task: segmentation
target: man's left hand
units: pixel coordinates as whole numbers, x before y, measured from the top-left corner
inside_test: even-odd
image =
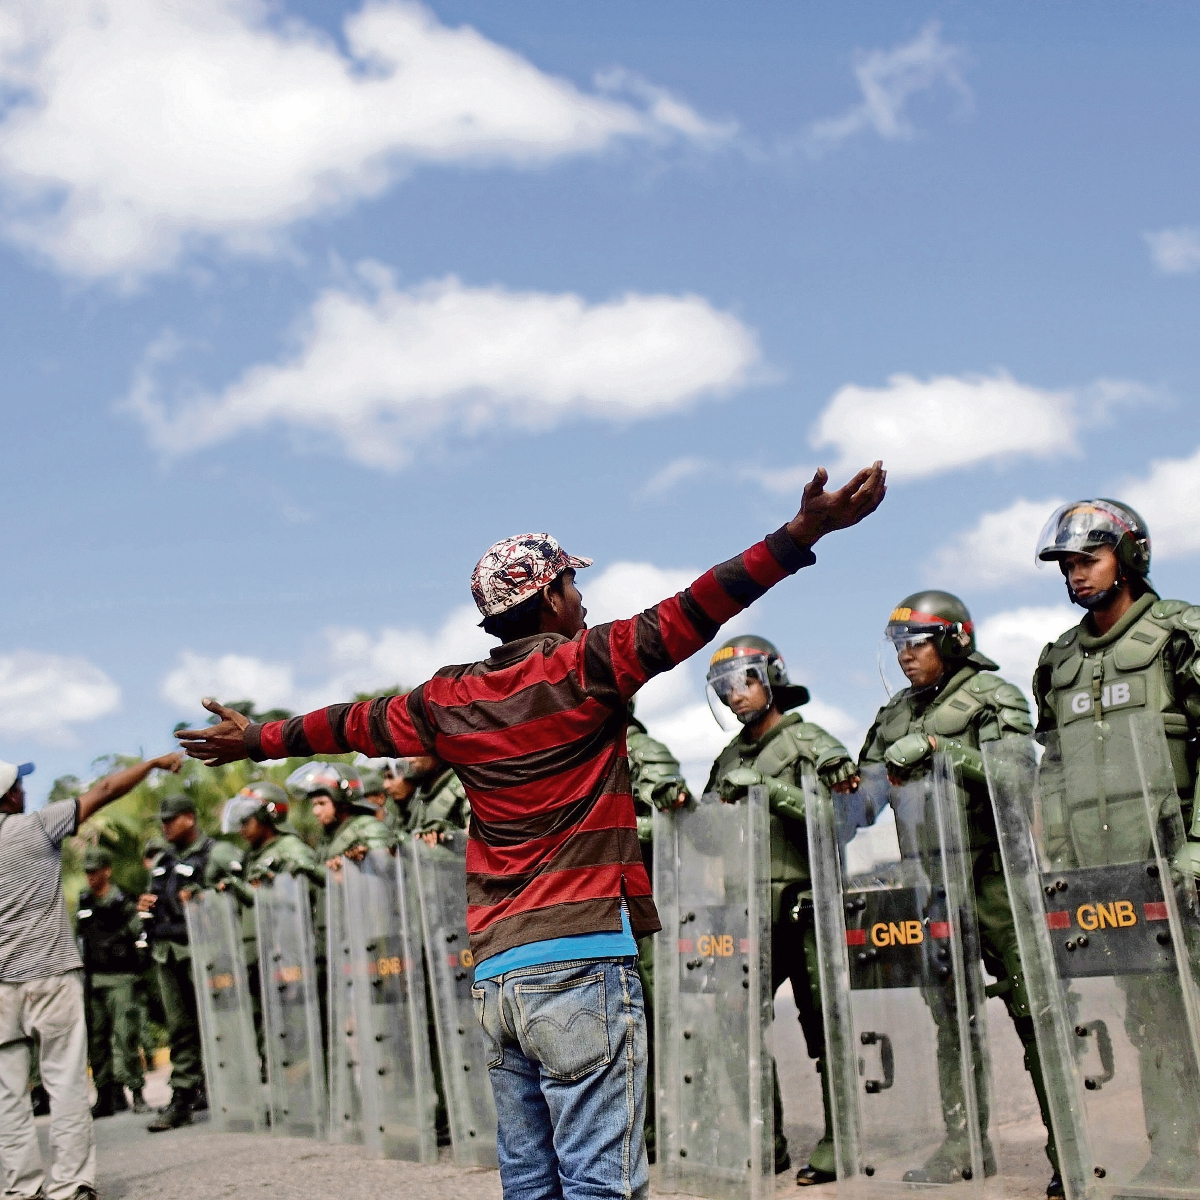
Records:
[[[243,735],[246,727],[252,723],[247,717],[211,698],[205,698],[202,702],[204,707],[221,718],[220,723],[200,729],[178,731],[176,736],[189,756],[199,760],[209,766],[217,766],[243,760],[248,757]]]

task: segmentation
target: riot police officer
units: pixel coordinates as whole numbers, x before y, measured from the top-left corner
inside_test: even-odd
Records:
[[[987,990],[1002,997],[1024,1049],[1024,1061],[1033,1083],[1047,1130],[1047,1155],[1054,1171],[1047,1196],[1063,1196],[1045,1090],[990,799],[979,748],[984,741],[1028,735],[1033,727],[1022,691],[994,673],[999,667],[977,650],[971,615],[961,600],[948,592],[929,590],[906,597],[891,614],[885,631],[909,684],[880,709],[865,741],[858,766],[883,762],[890,777],[903,780],[929,769],[935,749],[947,752],[960,775],[983,961],[998,982]],[[957,1056],[949,1044],[956,1035],[947,1013],[939,1017],[939,1077],[947,1140],[922,1168],[908,1172],[906,1180],[952,1183],[967,1130]],[[985,1170],[991,1175],[996,1169],[990,1144],[986,1141],[987,1115],[981,1111]]]
[[[365,799],[360,775],[355,768],[339,763],[311,762],[297,769],[288,779],[288,787],[309,798],[314,816],[322,827],[322,835],[316,850],[318,858],[332,868],[339,868],[343,855],[357,861],[370,849],[392,847],[395,837],[376,816],[376,808]]]
[[[825,1183],[837,1178],[821,1015],[817,953],[803,791],[799,781],[802,764],[812,764],[823,784],[839,792],[853,790],[858,772],[847,750],[831,735],[792,710],[809,701],[808,689],[790,682],[782,656],[771,642],[756,636],[739,636],[727,640],[712,656],[707,677],[710,701],[720,722],[726,708],[743,727],[715,761],[705,790],[732,802],[744,797],[750,785],[767,785],[770,814],[772,928],[772,993],[789,978],[807,1049],[821,1075],[826,1132],[796,1177],[801,1187]],[[776,1173],[789,1169],[790,1158],[782,1127],[782,1105],[777,1076],[773,1062],[774,1084]]]
[[[113,859],[109,850],[95,845],[86,851],[82,862],[89,886],[80,893],[76,914],[76,934],[85,971],[89,1057],[97,1100],[91,1111],[94,1118],[104,1117],[126,1108],[124,1088],[131,1089],[135,1114],[149,1111],[143,1096],[145,1079],[139,1044],[140,1024],[135,988],[142,965],[137,945],[141,931],[134,901],[111,881]]]
[[[409,770],[425,770],[414,778],[417,786],[411,800],[411,816],[409,828],[415,836],[425,836],[427,841],[435,842],[438,832],[467,829],[470,817],[470,805],[464,788],[456,772],[435,757],[404,760]]]
[[[635,715],[632,703],[626,736],[626,748],[638,840],[647,874],[653,881],[653,809],[668,810],[685,805],[691,798],[680,764],[665,744],[652,737]],[[647,1069],[650,1080],[654,1079],[655,1032],[654,1009],[654,934],[638,939],[638,971],[642,982],[648,1039]],[[656,1160],[655,1109],[655,1089],[648,1088],[645,1129],[648,1156],[652,1163]]]
[[[1104,714],[1160,713],[1188,838],[1186,848],[1194,873],[1200,874],[1200,816],[1194,806],[1200,724],[1200,607],[1159,597],[1150,579],[1151,541],[1145,522],[1130,506],[1110,499],[1089,499],[1065,505],[1050,517],[1037,545],[1038,562],[1057,562],[1072,602],[1087,610],[1082,620],[1043,650],[1034,678],[1038,740],[1056,742],[1068,778],[1077,789],[1094,776],[1095,738]],[[1200,1143],[1193,1082],[1188,1076],[1189,1052],[1171,1046],[1169,1030],[1182,1031],[1187,1025],[1181,991],[1169,976],[1128,975],[1119,980],[1126,997],[1126,1031],[1137,1048],[1143,1106],[1150,1157],[1137,1179],[1146,1184],[1192,1184]],[[1128,845],[1111,844],[1103,861],[1117,862],[1145,855],[1138,822],[1131,827],[1113,823],[1112,838],[1128,837]],[[1106,788],[1121,790],[1139,796],[1143,787],[1131,754],[1123,761],[1109,762]]]
[[[283,786],[264,780],[249,784],[226,803],[222,818],[222,830],[228,833],[238,833],[249,847],[242,864],[245,885],[253,886],[278,874],[301,874],[318,883],[322,882],[322,871],[312,850],[288,823],[289,799]],[[252,892],[246,900],[253,903]]]
[[[199,826],[194,801],[183,793],[165,796],[160,805],[159,820],[171,850],[161,855],[151,871],[149,891],[138,898],[138,910],[150,914],[148,931],[159,988],[167,1020],[172,1069],[170,1080],[172,1099],[167,1108],[146,1128],[155,1133],[191,1123],[192,1108],[203,1093],[204,1081],[197,1010],[186,924],[183,907],[189,897],[212,883],[208,862],[216,844]]]

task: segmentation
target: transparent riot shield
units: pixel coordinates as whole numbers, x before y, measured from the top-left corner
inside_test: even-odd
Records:
[[[468,945],[466,883],[466,832],[445,832],[435,847],[415,838],[412,847],[419,891],[422,929],[432,991],[432,1005],[454,1157],[458,1166],[497,1166],[496,1116],[487,1067],[488,1054],[483,1033],[475,1014],[471,991],[474,962]]]
[[[272,1130],[278,1136],[324,1138],[327,1128],[327,1094],[312,921],[310,885],[305,878],[281,873],[255,888],[255,912]]]
[[[253,1022],[253,1011],[246,973],[240,916],[233,894],[206,890],[194,896],[184,907],[192,959],[192,969],[200,1026],[204,1071],[213,1129],[220,1132],[259,1132],[264,1128],[266,1110]]]
[[[426,1000],[421,960],[419,913],[410,846],[401,846],[394,857],[388,850],[371,850],[359,866],[347,860],[342,867],[345,888],[346,920],[363,1110],[364,1145],[381,1157],[437,1162],[435,1122],[436,1102],[426,1027]]]
[[[342,1144],[360,1144],[364,1141],[363,1122],[363,1069],[357,1013],[355,1003],[356,982],[352,957],[347,909],[345,872],[329,870],[326,875],[325,900],[328,1013],[329,1141]]]
[[[958,781],[945,757],[937,755],[930,771],[903,784],[890,782],[881,763],[864,768],[858,795],[846,798],[867,822],[852,839],[838,810],[843,800],[820,785],[811,768],[804,775],[811,868],[815,895],[822,998],[840,1195],[878,1196],[941,1184],[958,1194],[980,1194],[995,1168],[987,1135],[987,1058],[984,984]]]
[[[985,762],[1068,1198],[1200,1198],[1200,914],[1174,775],[1161,715],[1103,710],[1108,686],[1100,691],[1098,706],[1088,692],[1075,719],[1049,740],[1039,764],[1033,742],[1000,742],[985,747]]]
[[[713,795],[683,809],[654,813],[654,893],[663,926],[655,941],[656,1132],[657,1142],[656,1186],[660,1192],[681,1192],[723,1200],[757,1200],[774,1194],[771,1060],[767,1042],[773,1008],[770,981],[770,891],[769,820],[765,788],[753,787],[746,802],[726,805]]]

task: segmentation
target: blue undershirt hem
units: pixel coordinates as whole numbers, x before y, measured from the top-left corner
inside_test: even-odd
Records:
[[[622,900],[620,912],[622,927],[620,931],[589,933],[537,941],[511,948],[488,959],[475,968],[474,980],[492,979],[514,970],[560,962],[626,957],[637,955],[637,945],[632,933],[626,905]]]

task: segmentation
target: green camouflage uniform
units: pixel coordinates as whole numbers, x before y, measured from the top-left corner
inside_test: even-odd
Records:
[[[228,852],[220,851],[211,875],[208,870],[210,856],[219,843],[202,832],[188,847],[162,856],[151,870],[150,892],[158,897],[150,925],[151,952],[167,1022],[172,1068],[170,1083],[172,1090],[186,1093],[202,1085],[204,1081],[198,1020],[185,918],[177,892],[186,889],[200,890],[214,885],[224,869],[221,865]]]
[[[653,881],[653,813],[655,808],[670,809],[687,790],[679,762],[664,744],[650,736],[639,721],[631,716],[626,735],[626,745],[637,830],[643,861],[649,878]],[[647,1070],[650,1083],[647,1093],[645,1131],[648,1153],[655,1154],[654,1021],[654,934],[638,939],[638,970],[642,983],[648,1042]]]
[[[134,901],[112,883],[101,900],[85,889],[80,895],[76,915],[76,932],[85,971],[89,1059],[94,1083],[99,1094],[115,1082],[136,1092],[146,1084],[140,1052],[140,1005],[134,994],[141,965],[136,944],[142,932]]]
[[[446,769],[435,776],[429,784],[422,784],[414,794],[409,805],[410,817],[408,829],[415,834],[427,832],[441,832],[453,829],[466,829],[470,816],[470,806],[464,787],[453,769]]]
[[[1200,608],[1175,600],[1161,600],[1152,590],[1142,595],[1106,635],[1094,636],[1088,616],[1043,650],[1034,679],[1039,741],[1058,734],[1068,787],[1061,827],[1047,830],[1050,851],[1057,833],[1064,863],[1085,866],[1145,858],[1145,819],[1120,820],[1121,801],[1112,796],[1103,828],[1117,835],[1100,835],[1096,794],[1075,794],[1070,784],[1095,778],[1089,770],[1072,771],[1072,762],[1091,763],[1095,752],[1095,731],[1105,712],[1158,712],[1162,717],[1184,819],[1193,870],[1200,875],[1200,813],[1194,805],[1200,720]],[[1194,1163],[1200,1139],[1183,1064],[1191,1057],[1185,1049],[1174,1053],[1162,1036],[1163,1030],[1188,1028],[1182,1000],[1174,975],[1121,976],[1121,985],[1127,996],[1126,1030],[1139,1052],[1143,1107],[1154,1162],[1168,1168],[1172,1162]],[[1132,754],[1123,763],[1129,772],[1127,794],[1135,797],[1140,810],[1142,786]],[[1118,844],[1123,830],[1130,844]],[[1139,1015],[1152,1012],[1153,1020],[1142,1020]],[[1114,700],[1105,710],[1103,696]]]
[[[927,689],[902,689],[881,709],[867,736],[858,765],[886,763],[891,774],[899,775],[931,754],[929,736],[936,738],[938,751],[946,751],[959,772],[984,966],[998,982],[987,989],[989,995],[1001,996],[1024,1048],[1024,1063],[1031,1077],[1047,1132],[1047,1156],[1057,1169],[1057,1158],[1045,1090],[991,804],[979,748],[981,743],[1007,737],[1025,737],[1033,731],[1027,701],[1018,688],[968,659],[948,662],[943,683]],[[939,1076],[948,1137],[952,1138],[964,1130],[965,1115],[953,1022],[944,1015],[939,1020]],[[984,1082],[985,1063],[978,1063],[981,1109],[987,1092]],[[981,1126],[986,1132],[989,1114],[981,1110]],[[994,666],[980,654],[979,662]]]
[[[315,852],[321,862],[343,855],[349,850],[357,846],[364,846],[369,850],[380,848],[389,849],[396,844],[397,836],[373,815],[358,812],[330,828],[324,830]]]
[[[821,781],[829,787],[854,775],[854,765],[847,750],[834,737],[796,712],[790,712],[756,741],[745,728],[724,749],[714,763],[705,791],[718,793],[725,800],[740,800],[748,790],[736,773],[756,772],[767,786],[770,817],[772,945],[772,994],[789,978],[808,1052],[821,1076],[826,1131],[809,1158],[809,1165],[819,1171],[833,1173],[836,1169],[825,1062],[824,1034],[821,1016],[819,973],[801,770],[805,763],[813,765]],[[787,1143],[782,1132],[783,1116],[777,1073],[773,1065],[777,1164],[787,1159]]]
[[[422,783],[410,799],[408,827],[414,837],[429,832],[439,833],[466,829],[470,816],[470,806],[463,786],[453,769],[447,769],[432,776],[427,783]],[[447,1144],[449,1140],[449,1124],[433,1008],[435,997],[426,954],[423,949],[427,1005],[427,1029],[437,1097],[436,1126],[439,1144]],[[445,848],[434,847],[433,853],[449,854]]]

